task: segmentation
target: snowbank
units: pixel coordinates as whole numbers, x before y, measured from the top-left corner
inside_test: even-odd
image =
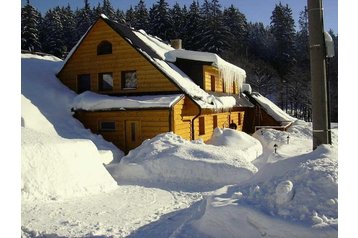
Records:
[[[111,191],[117,187],[116,183],[101,163],[99,152],[93,143],[88,140],[71,140],[46,134],[26,128],[22,128],[21,159],[21,169],[22,199],[27,200],[52,200],[63,199]]]
[[[101,156],[100,158],[104,164],[113,161],[118,161],[125,154],[111,143],[104,140],[101,136],[93,134],[88,130],[84,128],[80,122],[72,117],[71,109],[73,100],[78,95],[70,90],[57,79],[55,75],[61,67],[63,63],[61,60],[53,56],[42,56],[30,54],[21,54],[21,80],[22,106],[21,110],[22,124],[25,123],[25,126],[43,133],[52,133],[68,139],[86,139],[90,140],[95,144],[99,151]],[[36,108],[36,113],[32,112],[32,107]]]
[[[249,135],[244,132],[234,130],[225,128],[224,129],[216,128],[212,137],[207,143],[218,146],[224,146],[234,150],[239,150],[245,153],[245,157],[247,161],[253,161],[262,154],[262,147],[261,142]]]
[[[234,184],[247,179],[256,172],[256,168],[246,160],[245,155],[242,151],[230,150],[224,147],[220,147],[211,145],[207,145],[200,141],[188,141],[170,132],[158,135],[152,139],[144,141],[141,146],[129,152],[127,156],[123,157],[119,164],[109,165],[107,167],[114,178],[121,184],[138,184],[155,187],[166,188],[177,190],[197,191],[204,190],[208,191],[226,184]]]
[[[122,153],[111,144],[105,141],[100,137],[92,134],[73,118],[70,110],[71,102],[76,95],[57,80],[55,74],[62,61],[55,57],[26,54],[22,56],[22,69],[21,124],[22,128],[21,135],[21,169],[22,199],[26,201],[63,199],[110,191],[117,187],[116,183],[102,164],[111,162],[114,156],[118,156]],[[101,149],[99,150],[94,143]]]
[[[332,146],[321,146],[311,153],[287,160],[266,165],[270,168],[263,168],[243,185],[224,187],[208,198],[201,209],[197,211],[197,218],[193,219],[182,227],[182,237],[239,237],[260,237],[337,237],[338,233],[338,182],[337,149]]]

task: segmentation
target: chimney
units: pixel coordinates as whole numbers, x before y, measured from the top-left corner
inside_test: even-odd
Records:
[[[170,45],[175,49],[182,49],[182,40],[180,39],[172,39],[174,40],[170,40]]]

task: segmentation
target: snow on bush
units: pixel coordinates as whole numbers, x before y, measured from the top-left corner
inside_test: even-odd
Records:
[[[260,141],[249,135],[244,132],[234,130],[226,128],[222,129],[216,128],[212,137],[207,143],[212,145],[229,147],[230,149],[239,150],[245,153],[245,157],[247,161],[252,161],[262,154],[262,146]]]
[[[243,152],[216,146],[204,144],[202,141],[188,141],[170,132],[156,136],[149,140],[144,141],[141,146],[129,152],[127,156],[123,157],[120,163],[107,166],[112,175],[119,183],[126,184],[140,184],[148,186],[176,189],[194,190],[194,191],[215,189],[226,184],[234,184],[247,179],[257,171],[256,167],[247,161]]]

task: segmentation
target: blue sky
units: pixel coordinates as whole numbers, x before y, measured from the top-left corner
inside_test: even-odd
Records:
[[[232,4],[241,10],[240,11],[246,15],[248,21],[257,22],[262,22],[266,25],[270,25],[270,17],[274,8],[275,4],[279,4],[280,0],[224,0],[220,0],[220,4],[224,7],[228,7]],[[338,0],[323,0],[324,14],[325,19],[324,22],[326,30],[332,29],[338,34]],[[44,14],[49,9],[58,5],[60,6],[64,6],[68,4],[74,9],[83,7],[83,0],[30,0],[30,3]],[[296,22],[298,26],[298,19],[300,11],[302,11],[307,3],[307,0],[281,0],[283,4],[288,4],[293,11],[293,16]],[[135,6],[140,0],[112,0],[111,3],[115,8],[119,8],[126,11],[131,5]],[[177,2],[182,5],[190,5],[193,0],[167,0],[171,6]],[[148,8],[158,0],[144,0]],[[96,6],[98,2],[102,3],[102,0],[90,0],[91,6]],[[25,5],[27,0],[21,0],[21,6]],[[201,4],[203,0],[198,0]]]

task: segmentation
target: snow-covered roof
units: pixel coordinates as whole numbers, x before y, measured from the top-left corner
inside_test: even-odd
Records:
[[[293,122],[297,120],[296,118],[292,117],[285,112],[271,101],[259,93],[255,92],[254,91],[251,95],[266,111],[269,115],[273,117],[276,121],[283,122]]]
[[[129,96],[127,97],[123,96],[119,97],[113,96],[103,95],[88,91],[87,91],[75,97],[73,103],[73,109],[78,110],[85,110],[89,111],[102,110],[111,110],[115,109],[122,110],[136,108],[169,108],[181,98],[183,97],[183,94],[167,95],[158,95],[136,96]]]
[[[202,108],[208,108],[216,110],[231,108],[236,105],[236,101],[234,97],[230,96],[222,97],[217,97],[206,92],[195,83],[181,70],[174,64],[177,58],[189,59],[204,62],[211,62],[213,66],[217,67],[221,75],[229,86],[235,81],[240,88],[246,77],[246,74],[244,70],[236,66],[225,61],[215,54],[206,52],[198,52],[186,50],[176,50],[168,44],[164,42],[159,38],[148,34],[142,30],[135,30],[117,22],[110,21],[103,13],[100,17],[113,29],[125,39],[130,44],[140,52],[160,70],[187,95],[191,98]],[[64,61],[63,67],[75,51],[89,30],[85,34],[71,51]]]

